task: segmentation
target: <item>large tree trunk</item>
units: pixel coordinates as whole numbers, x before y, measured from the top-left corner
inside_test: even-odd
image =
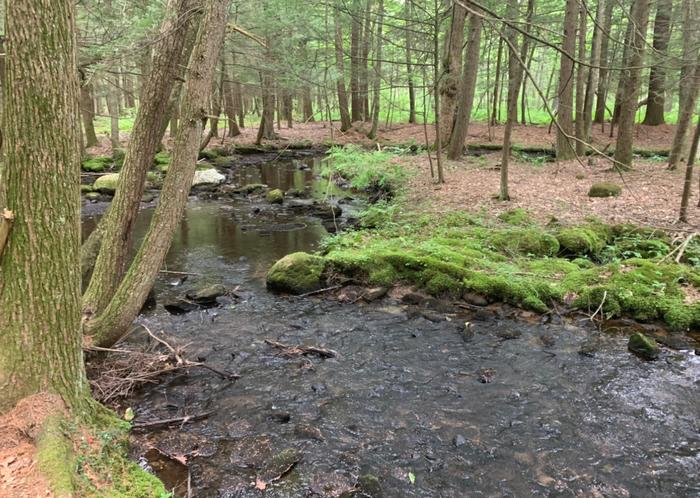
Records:
[[[413,0],[406,0],[405,4],[406,8],[406,23],[405,36],[406,50],[405,48],[407,82],[409,101],[409,115],[408,122],[412,124],[416,122],[416,100],[413,73],[412,54],[411,49],[413,41],[412,29],[413,29],[412,19],[413,15]]]
[[[86,323],[87,332],[97,344],[111,345],[119,338],[133,321],[142,307],[162,265],[185,208],[195,171],[200,141],[214,74],[223,40],[226,24],[229,0],[206,0],[203,19],[188,68],[181,107],[182,123],[176,136],[172,162],[166,176],[160,201],[153,216],[147,233],[124,279],[104,312]]]
[[[378,10],[377,31],[376,59],[374,65],[374,78],[372,120],[372,126],[367,138],[376,139],[377,135],[380,109],[380,95],[382,76],[382,49],[383,42],[382,37],[384,18],[384,4],[383,0],[379,0]]]
[[[305,123],[313,122],[315,121],[313,109],[313,101],[311,93],[311,89],[309,85],[304,85],[302,92],[302,107],[303,119]]]
[[[95,108],[92,92],[92,84],[84,80],[80,89],[80,108],[82,116],[83,126],[85,130],[85,145],[87,148],[92,147],[98,144],[98,140],[96,134],[94,126],[94,120]]]
[[[643,124],[648,125],[657,125],[664,124],[665,89],[667,56],[667,50],[671,34],[671,24],[673,0],[658,0],[654,28],[653,43],[655,63],[650,69],[649,85],[646,112]]]
[[[278,135],[274,131],[274,123],[275,101],[272,77],[268,70],[262,70],[260,74],[261,83],[262,115],[257,136],[256,143],[260,145],[263,139],[270,140],[278,139]]]
[[[575,150],[574,145],[569,137],[573,134],[573,124],[572,117],[573,107],[574,69],[573,57],[575,56],[577,17],[579,9],[577,0],[567,0],[566,5],[563,29],[564,30],[560,63],[558,90],[558,96],[557,119],[559,126],[557,130],[557,137],[556,152],[558,160],[568,160],[575,157]]]
[[[601,31],[603,32],[600,44],[600,68],[596,94],[596,102],[594,123],[604,123],[605,118],[607,94],[609,85],[609,76],[610,72],[607,68],[609,61],[609,38],[608,34],[612,25],[612,16],[615,3],[611,0],[607,0],[604,13]]]
[[[455,115],[462,63],[462,52],[464,40],[464,28],[466,16],[466,9],[457,3],[453,3],[451,21],[446,34],[441,76],[439,89],[441,106],[440,113],[441,124],[440,122],[441,144],[446,145],[449,141],[452,131]]]
[[[337,80],[337,89],[339,108],[341,120],[341,131],[347,131],[352,127],[351,118],[348,107],[348,102],[345,85],[344,72],[343,38],[340,12],[337,5],[334,12],[335,38],[334,36],[335,51],[336,67],[338,75]]]
[[[99,312],[107,305],[123,276],[132,239],[132,231],[142,198],[146,174],[160,145],[167,121],[167,111],[170,95],[179,70],[178,65],[191,20],[193,0],[170,0],[167,9],[167,15],[161,27],[159,40],[154,51],[151,71],[142,91],[141,105],[135,121],[115,195],[110,208],[103,217],[98,228],[102,233],[102,243],[90,283],[83,299],[83,311],[89,315]]]
[[[79,253],[80,243],[80,155],[79,86],[76,59],[74,1],[25,0],[5,2],[6,67],[5,94],[12,97],[4,101],[3,126],[3,178],[7,204],[0,207],[13,211],[15,218],[5,250],[0,252],[0,329],[3,333],[0,351],[0,413],[7,411],[21,398],[41,391],[59,395],[77,417],[85,417],[89,409],[89,389],[84,370],[82,350]],[[29,136],[33,146],[26,146]]]
[[[455,160],[460,158],[463,152],[464,144],[467,135],[473,104],[479,64],[480,48],[480,41],[482,25],[481,16],[471,15],[469,21],[469,37],[460,85],[455,123],[450,140],[448,151],[448,159]]]
[[[618,131],[614,158],[617,162],[617,167],[623,169],[632,167],[632,154],[634,123],[641,80],[641,69],[646,41],[646,34],[650,5],[650,0],[634,0],[630,22],[634,24],[630,38],[629,55],[627,67],[624,71],[620,104]]]
[[[520,86],[523,69],[518,59],[518,39],[517,32],[512,28],[507,28],[506,35],[509,49],[508,64],[508,83],[507,106],[507,115],[504,133],[500,177],[500,186],[499,199],[503,201],[510,200],[508,185],[509,161],[511,150],[511,139],[512,129],[517,120],[518,95]],[[514,22],[518,21],[518,0],[509,0],[508,4],[506,17]]]
[[[592,41],[590,61],[590,67],[588,73],[585,95],[583,116],[584,122],[584,134],[583,138],[588,142],[590,142],[592,123],[592,112],[594,91],[598,86],[598,79],[601,54],[601,38],[603,35],[602,26],[604,22],[603,19],[606,7],[606,0],[598,0],[596,15],[596,19]]]

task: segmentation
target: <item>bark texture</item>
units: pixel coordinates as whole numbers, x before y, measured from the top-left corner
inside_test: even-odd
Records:
[[[559,160],[568,160],[575,157],[575,150],[574,145],[569,136],[573,135],[573,124],[572,115],[573,109],[574,69],[573,57],[575,53],[576,41],[576,22],[579,9],[577,0],[567,0],[564,20],[562,50],[559,73],[557,119],[559,126],[557,133],[556,155]]]
[[[440,111],[440,122],[441,144],[447,144],[451,136],[457,102],[458,91],[459,87],[462,61],[462,51],[464,40],[464,30],[466,15],[466,10],[459,4],[453,2],[451,22],[446,35],[445,48],[442,64],[442,71],[439,89],[441,106]]]
[[[3,177],[7,190],[7,206],[15,215],[14,225],[0,263],[0,329],[3,333],[0,351],[0,412],[4,412],[22,397],[42,391],[52,392],[61,396],[79,418],[89,407],[89,390],[83,367],[80,301],[80,269],[78,263],[80,243],[80,146],[79,91],[74,24],[74,3],[58,0],[26,0],[6,3],[7,71],[4,94],[13,96],[6,101],[3,122],[5,166]],[[27,137],[32,137],[33,147],[27,147]]]
[[[666,58],[668,46],[671,34],[671,23],[673,0],[658,0],[656,15],[654,23],[653,45],[655,56],[656,64],[651,67],[650,73],[648,94],[646,112],[643,124],[655,126],[665,123],[664,115],[666,71],[665,66],[667,62]]]
[[[335,11],[334,21],[335,35],[334,39],[337,76],[337,91],[340,115],[341,119],[341,131],[347,131],[352,127],[351,118],[348,106],[348,101],[345,84],[344,67],[342,24],[340,13],[337,7]]]

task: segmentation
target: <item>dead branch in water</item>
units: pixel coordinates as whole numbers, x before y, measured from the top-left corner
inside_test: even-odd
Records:
[[[182,425],[189,422],[203,419],[209,416],[214,411],[210,411],[197,414],[179,417],[142,422],[136,422],[132,425],[134,429],[138,429],[151,428],[161,426],[166,426],[176,424]]]
[[[141,325],[147,334],[154,340],[144,344],[121,343],[112,348],[103,348],[95,346],[84,347],[86,351],[110,353],[103,358],[88,362],[88,370],[93,393],[96,399],[103,403],[109,403],[128,396],[137,388],[145,384],[156,384],[160,382],[161,378],[179,370],[187,370],[194,367],[206,369],[228,380],[238,379],[238,375],[219,369],[201,362],[188,360],[185,356],[185,350],[181,347],[174,347],[165,340],[152,333],[148,327]]]
[[[286,356],[296,356],[314,354],[322,358],[330,358],[337,357],[338,353],[334,350],[321,348],[312,346],[303,346],[299,345],[295,346],[291,346],[275,341],[269,339],[265,339],[264,342],[273,347],[281,350],[279,354]]]

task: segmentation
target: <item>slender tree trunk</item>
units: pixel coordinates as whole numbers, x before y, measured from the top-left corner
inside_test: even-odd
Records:
[[[304,85],[302,92],[302,106],[303,118],[305,123],[313,122],[315,121],[313,108],[313,104],[310,85]]]
[[[591,138],[593,102],[594,91],[598,86],[598,79],[601,54],[601,38],[603,34],[601,27],[604,23],[603,19],[606,6],[606,0],[598,0],[596,12],[596,20],[592,40],[590,63],[591,67],[589,68],[585,94],[583,117],[584,123],[584,129],[583,138],[589,143]]]
[[[624,95],[624,80],[628,73],[623,69],[620,73],[618,80],[618,86],[616,92],[612,118],[611,117],[610,137],[613,136],[614,127],[619,121],[621,106]],[[629,12],[627,27],[623,46],[623,50],[621,63],[621,67],[625,68],[629,67],[630,49],[632,41],[634,22],[631,21],[634,10],[634,6],[631,6]]]
[[[569,137],[574,133],[572,120],[574,79],[574,67],[573,58],[575,54],[577,17],[579,8],[577,0],[567,0],[563,28],[564,32],[560,62],[558,90],[558,98],[557,119],[558,123],[556,152],[558,160],[568,160],[575,157],[575,147]]]
[[[279,137],[274,131],[274,120],[275,102],[272,77],[268,70],[262,70],[260,73],[262,97],[262,116],[257,136],[256,143],[260,144],[263,139],[270,140],[274,140]]]
[[[678,121],[669,157],[668,170],[675,170],[682,160],[686,150],[688,130],[690,129],[700,87],[700,62],[696,62],[693,74],[689,77],[683,78],[680,83],[685,87],[684,92],[684,102],[680,109],[679,114]],[[697,46],[694,51],[697,52]]]
[[[372,0],[368,0],[365,7],[364,24],[364,31],[362,37],[360,83],[361,111],[363,121],[368,121],[371,119],[369,102],[369,58],[372,46],[373,38],[373,34],[371,18]]]
[[[457,3],[453,3],[451,21],[446,34],[445,43],[445,49],[442,64],[442,72],[439,86],[441,106],[440,112],[441,120],[440,126],[441,142],[444,146],[449,142],[452,131],[455,115],[462,63],[462,52],[464,40],[464,29],[467,10]]]
[[[413,35],[411,31],[413,28],[412,20],[413,16],[413,0],[406,0],[405,4],[406,8],[406,25],[405,36],[406,50],[405,48],[407,82],[409,101],[409,115],[408,122],[411,124],[416,123],[416,101],[414,83],[412,60],[412,54],[411,50],[413,42]]]
[[[656,15],[654,23],[654,32],[653,39],[654,57],[656,64],[651,67],[649,81],[649,88],[647,102],[646,112],[643,124],[648,125],[657,125],[664,124],[665,89],[666,73],[665,66],[667,63],[667,50],[671,34],[671,20],[672,16],[673,0],[658,0]]]
[[[508,184],[509,162],[511,150],[511,139],[512,129],[517,120],[518,94],[521,82],[522,72],[523,71],[520,63],[517,59],[518,49],[518,39],[517,32],[511,28],[507,28],[506,35],[508,42],[508,84],[507,107],[507,115],[504,133],[500,177],[500,188],[499,199],[503,201],[510,200]],[[514,22],[518,22],[518,0],[509,0],[508,3],[506,17]]]
[[[614,4],[615,2],[611,0],[604,0],[606,1],[602,24],[602,30],[600,45],[600,68],[596,94],[596,102],[594,122],[602,124],[605,118],[607,94],[609,85],[609,71],[607,68],[609,61],[609,36],[604,33],[609,33],[612,25],[612,17]]]
[[[362,101],[360,97],[360,66],[361,50],[360,46],[362,29],[361,16],[360,12],[361,8],[361,4],[360,0],[353,0],[352,6],[351,35],[351,116],[352,123],[362,120]]]
[[[283,105],[285,118],[287,122],[287,128],[292,130],[293,126],[293,101],[291,92],[289,90],[285,90],[283,98]]]
[[[693,170],[694,165],[700,140],[700,124],[698,124],[695,129],[687,163],[680,209],[679,216],[679,221],[687,223],[688,220],[687,215],[689,200],[691,194]]]
[[[576,143],[576,154],[580,156],[584,156],[586,148],[585,143],[586,140],[584,111],[585,101],[585,85],[587,78],[587,68],[582,64],[578,64],[576,70],[576,107],[575,111],[576,115],[575,125]],[[587,12],[582,4],[579,16],[578,43],[578,59],[584,62],[586,55],[586,36]]]
[[[528,71],[532,60],[532,54],[528,57],[530,50],[530,38],[526,35],[524,37],[521,49],[521,60],[526,64]],[[532,23],[534,15],[535,0],[528,0],[526,16],[526,21],[525,30],[526,34],[530,34],[532,29]],[[521,116],[521,123],[526,126],[526,90],[527,78],[522,78]],[[533,55],[534,53],[534,46],[533,48]]]
[[[347,131],[352,127],[350,113],[348,107],[348,102],[345,85],[344,72],[343,38],[342,33],[342,22],[338,6],[335,7],[334,14],[334,40],[335,50],[336,68],[338,73],[337,82],[337,89],[339,108],[341,120],[341,131]]]
[[[367,138],[376,139],[377,135],[380,109],[380,99],[382,76],[382,48],[383,43],[382,38],[384,18],[384,0],[379,0],[378,9],[377,32],[376,59],[374,66],[374,89],[372,119],[372,126]]]
[[[490,121],[492,126],[495,126],[497,123],[497,119],[498,105],[500,98],[500,90],[501,68],[502,56],[503,42],[501,38],[499,38],[495,72],[494,83],[491,118]]]
[[[107,105],[110,118],[110,141],[113,150],[120,147],[119,118],[119,95],[118,80],[111,76],[107,81]]]
[[[225,112],[228,120],[228,137],[235,137],[241,134],[240,130],[236,121],[237,111],[237,101],[235,93],[235,86],[232,80],[231,67],[232,69],[234,63],[232,51],[225,51],[224,58],[223,74],[224,76],[224,84],[223,88]]]
[[[94,100],[92,94],[92,84],[84,81],[80,89],[80,108],[82,116],[83,125],[85,130],[85,145],[87,148],[92,147],[98,144],[98,140],[96,134],[94,126]]]
[[[167,107],[175,79],[179,72],[178,65],[191,20],[192,0],[170,0],[166,11],[167,15],[161,27],[159,40],[154,51],[153,66],[142,92],[141,105],[135,121],[115,195],[110,208],[102,219],[98,228],[102,233],[102,244],[91,280],[83,300],[83,311],[89,315],[99,312],[107,305],[123,275],[131,243],[132,231],[143,193],[146,174],[160,145],[167,120]]]
[[[11,96],[4,102],[3,125],[3,177],[7,204],[0,207],[14,212],[14,221],[5,249],[0,255],[0,329],[3,333],[0,351],[0,413],[6,412],[21,398],[41,391],[59,395],[77,418],[87,418],[90,405],[88,384],[84,370],[81,327],[79,250],[80,246],[80,153],[79,86],[77,69],[73,2],[45,0],[5,2],[6,69],[5,94]],[[33,146],[26,146],[29,136]]]
[[[632,154],[634,123],[641,80],[641,69],[646,41],[646,34],[650,5],[650,0],[634,0],[630,22],[634,25],[630,38],[629,60],[627,67],[624,72],[616,147],[614,157],[619,168],[632,168]]]
[[[229,0],[206,0],[204,15],[190,62],[184,87],[181,113],[182,121],[175,142],[172,162],[165,180],[160,201],[153,216],[147,233],[124,279],[104,312],[86,323],[87,332],[96,344],[111,345],[119,338],[133,321],[142,307],[161,267],[184,211],[194,175],[200,140],[215,68],[223,42],[226,24]]]
[[[479,64],[480,46],[482,23],[481,17],[472,14],[469,19],[469,36],[460,87],[455,124],[450,140],[448,151],[448,159],[455,160],[460,158],[463,152],[464,144],[467,134],[472,111]]]
[[[136,107],[136,104],[134,94],[134,88],[132,76],[131,74],[127,74],[126,70],[122,67],[122,86],[124,98],[125,106],[127,108],[132,109]]]

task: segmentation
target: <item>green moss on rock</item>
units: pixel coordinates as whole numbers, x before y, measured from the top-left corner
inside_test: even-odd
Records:
[[[509,210],[502,213],[497,217],[504,222],[511,225],[526,225],[532,222],[530,215],[528,211],[522,208],[514,208],[516,209]]]
[[[85,171],[90,172],[103,172],[111,167],[113,163],[113,159],[109,157],[94,157],[83,160],[81,164],[81,168]]]
[[[284,192],[279,189],[274,189],[269,191],[266,195],[266,199],[268,203],[275,204],[282,204],[284,201]]]
[[[115,193],[119,179],[119,173],[113,173],[101,176],[96,180],[93,186],[95,190],[101,193],[106,194],[112,195]]]
[[[611,229],[601,224],[594,223],[584,225],[564,228],[559,231],[556,236],[562,250],[571,255],[594,255],[601,251],[606,245],[611,236]]]
[[[532,229],[512,229],[503,231],[494,235],[492,239],[493,246],[498,249],[513,253],[528,254],[539,256],[552,256],[558,253],[560,247],[558,239],[543,230],[534,228]]]
[[[326,265],[326,261],[321,257],[302,252],[296,252],[288,255],[279,260],[271,267],[267,274],[266,283],[269,290],[294,294],[302,294],[320,289],[322,282],[322,275]]]
[[[591,186],[587,196],[592,197],[602,198],[606,197],[615,197],[620,195],[622,188],[618,185],[613,183],[607,182],[599,182],[601,183],[596,183]]]
[[[629,351],[646,360],[654,360],[658,358],[660,349],[654,340],[649,338],[641,333],[635,333],[629,338],[628,347]]]

